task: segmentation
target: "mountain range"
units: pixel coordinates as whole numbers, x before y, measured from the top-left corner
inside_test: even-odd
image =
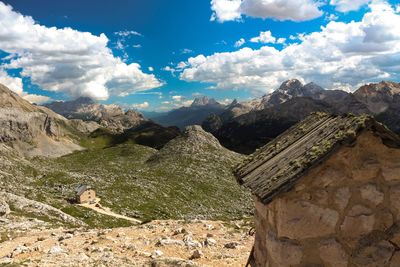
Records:
[[[321,111],[336,114],[346,113],[361,114],[370,114],[374,116],[380,121],[386,124],[389,128],[398,133],[400,132],[400,92],[400,84],[392,82],[382,82],[375,84],[368,84],[351,93],[340,90],[326,90],[313,83],[304,85],[298,80],[294,79],[285,82],[276,90],[272,93],[251,101],[242,103],[232,103],[223,113],[210,115],[202,124],[204,129],[214,134],[224,146],[235,151],[248,154],[271,140],[294,124],[303,119],[311,113]]]
[[[147,121],[141,113],[131,110],[124,111],[119,105],[105,105],[97,103],[90,98],[86,97],[82,97],[75,100],[69,101],[57,101],[44,105],[48,108],[68,119],[79,119],[85,121],[90,121],[98,123],[100,128],[101,127],[107,128],[114,132],[120,133],[127,129],[140,125],[142,122]]]
[[[352,93],[341,90],[327,90],[314,83],[302,84],[297,78],[282,83],[280,87],[271,93],[249,101],[239,102],[235,100],[229,105],[220,104],[214,99],[205,96],[196,98],[189,107],[183,107],[164,113],[151,113],[151,119],[147,119],[137,111],[132,110],[124,111],[119,106],[99,104],[88,98],[80,98],[74,101],[60,102],[51,103],[45,106],[59,113],[67,118],[87,121],[85,127],[93,131],[99,129],[92,134],[96,138],[100,137],[113,140],[114,144],[127,141],[127,136],[135,136],[136,129],[140,132],[147,132],[146,128],[151,130],[152,140],[140,141],[138,142],[145,145],[153,143],[153,147],[160,148],[174,137],[179,135],[178,129],[173,130],[173,126],[177,127],[182,130],[189,125],[200,125],[215,136],[226,147],[237,152],[248,154],[277,136],[292,125],[303,119],[312,112],[322,111],[337,114],[345,113],[362,114],[371,114],[384,123],[395,132],[400,132],[400,87],[398,83],[384,81],[365,85]],[[161,140],[157,139],[155,132],[160,132]],[[147,134],[143,134],[132,139],[139,139]],[[82,133],[86,129],[80,129]]]
[[[220,114],[225,110],[226,106],[217,102],[215,99],[204,96],[203,97],[195,98],[191,105],[188,107],[183,107],[176,109],[170,111],[164,114],[159,114],[150,118],[154,121],[164,126],[176,126],[183,130],[186,126],[193,125],[197,125],[202,123],[206,118],[212,114]]]

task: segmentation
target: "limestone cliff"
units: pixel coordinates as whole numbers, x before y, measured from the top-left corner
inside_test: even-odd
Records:
[[[44,107],[35,106],[20,97],[6,87],[0,84],[0,142],[10,145],[19,151],[26,155],[31,156],[41,155],[46,156],[60,156],[81,148],[74,142],[72,136],[74,135],[68,127],[69,123],[66,119]]]

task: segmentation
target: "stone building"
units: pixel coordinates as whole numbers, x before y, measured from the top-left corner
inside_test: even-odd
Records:
[[[77,187],[75,191],[76,193],[76,202],[80,204],[86,203],[90,203],[95,201],[96,199],[96,193],[94,189],[93,190],[90,186],[84,185],[80,185],[82,186]]]
[[[248,262],[252,266],[330,266],[334,267],[357,266],[400,266],[400,138],[370,117],[366,116],[333,116],[317,112],[296,125],[256,152],[234,172],[238,181],[252,191],[255,201],[255,226],[256,230],[255,243]]]

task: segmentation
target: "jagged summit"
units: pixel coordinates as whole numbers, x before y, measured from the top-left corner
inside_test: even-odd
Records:
[[[195,98],[192,104],[191,103],[191,107],[210,106],[221,105],[221,104],[217,102],[214,98],[208,98],[207,96],[203,96],[201,97]]]
[[[239,103],[237,99],[234,99],[229,106],[234,106],[238,104]]]
[[[298,92],[303,87],[303,83],[296,79],[291,79],[282,83],[281,85],[278,89],[278,91],[285,92],[292,94]]]
[[[95,104],[96,102],[96,101],[89,97],[80,97],[75,100],[69,102],[75,102],[76,104],[87,105]]]

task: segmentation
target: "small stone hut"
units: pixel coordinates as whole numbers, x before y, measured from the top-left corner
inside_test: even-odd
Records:
[[[96,191],[91,187],[87,185],[82,185],[78,187],[77,187],[75,191],[76,193],[76,202],[80,204],[86,203],[90,203],[95,201],[96,199]]]
[[[235,174],[240,184],[250,188],[255,198],[255,243],[249,259],[249,266],[329,266],[334,267],[357,266],[400,266],[400,138],[369,116],[335,116],[322,113],[316,113],[296,125],[256,152],[235,170]]]

